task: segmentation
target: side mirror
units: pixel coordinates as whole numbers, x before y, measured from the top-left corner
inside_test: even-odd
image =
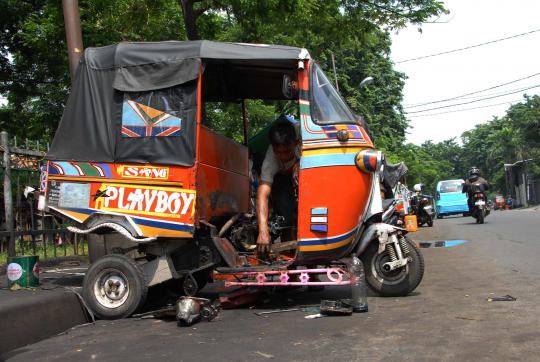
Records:
[[[283,96],[288,99],[291,99],[296,98],[298,90],[298,85],[296,81],[292,80],[290,76],[288,74],[284,74],[283,76],[282,89]]]

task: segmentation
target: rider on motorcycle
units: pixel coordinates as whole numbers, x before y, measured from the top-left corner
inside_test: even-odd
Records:
[[[476,167],[472,167],[468,172],[468,180],[463,183],[462,192],[467,194],[468,199],[469,209],[472,209],[472,197],[475,191],[474,185],[479,185],[481,191],[485,197],[485,193],[489,188],[489,183],[485,179],[480,176],[480,170]]]

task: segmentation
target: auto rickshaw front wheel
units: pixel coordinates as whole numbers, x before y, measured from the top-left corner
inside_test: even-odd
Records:
[[[139,265],[132,259],[124,255],[114,254],[110,254],[97,259],[90,267],[87,272],[83,282],[83,297],[88,306],[96,316],[101,319],[118,319],[128,317],[141,307],[145,302],[148,290],[145,273]]]
[[[399,236],[406,245],[409,252],[404,255],[410,259],[406,266],[391,271],[387,271],[383,268],[384,264],[391,261],[390,255],[387,250],[383,251],[380,255],[378,252],[378,243],[373,241],[360,257],[364,265],[367,284],[370,288],[381,296],[388,297],[405,296],[412,292],[420,283],[423,277],[425,265],[423,257],[420,251],[413,242],[404,236]]]

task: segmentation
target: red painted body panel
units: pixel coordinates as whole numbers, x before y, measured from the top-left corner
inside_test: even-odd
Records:
[[[216,133],[204,126],[200,126],[200,149],[198,163],[208,165],[242,175],[249,176],[248,165],[248,152],[247,148],[226,137]]]
[[[304,69],[299,71],[299,98],[302,133],[302,158],[300,164],[299,187],[298,231],[297,235],[298,245],[297,264],[322,263],[349,255],[354,248],[362,216],[368,206],[373,178],[373,173],[363,172],[355,165],[355,154],[363,149],[371,149],[374,145],[360,124],[315,124],[311,118],[310,77],[309,78],[311,62],[306,62]],[[337,130],[346,129],[349,134],[348,140],[342,142],[337,139]]]
[[[350,231],[359,225],[359,221],[365,210],[369,197],[369,191],[371,187],[372,175],[360,171],[354,166],[334,166],[301,170],[299,183],[300,187],[298,229],[299,238],[317,238],[340,235]],[[311,208],[323,207],[328,209],[328,232],[324,233],[310,231],[310,222]]]
[[[199,160],[197,164],[197,219],[211,220],[217,217],[226,216],[241,212],[249,212],[250,182],[248,168],[248,152],[247,148],[202,126],[199,130]]]

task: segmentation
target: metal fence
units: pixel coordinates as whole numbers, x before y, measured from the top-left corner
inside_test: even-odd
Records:
[[[3,155],[0,173],[3,183],[0,218],[0,255],[6,254],[12,256],[28,254],[40,255],[41,260],[74,255],[86,255],[86,240],[66,230],[63,221],[51,215],[43,213],[37,211],[37,201],[33,196],[27,197],[23,194],[25,187],[30,186],[37,190],[40,182],[40,169],[45,152],[48,146],[37,142],[23,141],[24,148],[18,147],[16,138],[9,139],[7,132],[0,132],[0,151]]]
[[[6,244],[13,235],[16,241],[15,250],[17,255],[26,255],[24,254],[40,255],[42,259],[47,259],[56,258],[64,256],[79,256],[86,255],[86,240],[81,238],[78,234],[72,233],[65,229],[43,229],[39,230],[17,230],[12,232],[6,231],[0,231],[0,244]],[[0,252],[5,252],[3,249]]]

